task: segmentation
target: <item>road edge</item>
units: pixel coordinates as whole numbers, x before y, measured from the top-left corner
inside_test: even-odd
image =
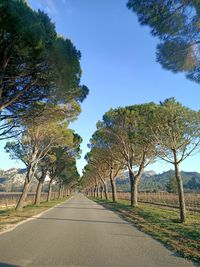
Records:
[[[71,197],[64,201],[60,203],[56,204],[56,205],[41,212],[36,215],[34,215],[27,219],[21,221],[13,225],[14,226],[10,228],[0,232],[0,235],[10,232],[17,228],[19,226],[25,223],[38,218],[42,216],[44,214],[58,206],[64,203],[69,201],[69,200],[73,198],[73,196],[71,196]]]

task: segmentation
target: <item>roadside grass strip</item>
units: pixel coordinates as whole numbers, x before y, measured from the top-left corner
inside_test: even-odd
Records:
[[[53,200],[49,202],[46,201],[41,203],[39,206],[32,205],[28,205],[23,208],[23,211],[17,211],[13,208],[6,209],[0,210],[0,233],[5,232],[11,230],[15,228],[17,224],[34,216],[38,215],[51,208],[65,201],[71,197],[72,196],[69,196],[64,198]]]
[[[127,221],[134,224],[137,228],[146,233],[150,235],[156,239],[162,242],[165,246],[179,255],[200,264],[200,216],[198,215],[187,214],[187,222],[183,224],[178,222],[179,214],[177,210],[171,210],[153,206],[146,204],[140,204],[139,207],[134,208],[130,206],[130,202],[126,200],[120,200],[116,203],[100,199],[90,198],[102,206],[115,212]]]

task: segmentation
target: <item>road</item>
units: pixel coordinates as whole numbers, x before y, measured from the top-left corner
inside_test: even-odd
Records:
[[[179,257],[175,256],[161,244],[123,220],[116,214],[111,211],[105,209],[101,206],[90,200],[81,194],[77,194],[66,202],[50,210],[39,217],[17,226],[14,230],[0,235],[0,266],[45,266],[49,267],[54,266],[73,266],[122,267],[130,266],[137,267],[189,267],[195,265]]]

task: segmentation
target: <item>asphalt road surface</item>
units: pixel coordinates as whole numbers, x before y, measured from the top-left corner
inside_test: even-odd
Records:
[[[194,266],[193,264],[181,258],[174,255],[162,245],[123,220],[117,215],[111,211],[105,209],[101,206],[90,200],[80,194],[78,194],[66,202],[52,209],[45,213],[40,217],[21,224],[11,231],[0,235],[0,266],[73,266],[124,267],[128,266],[139,267],[177,267]]]

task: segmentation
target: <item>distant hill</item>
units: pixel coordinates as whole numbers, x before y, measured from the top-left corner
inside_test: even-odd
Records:
[[[26,169],[12,168],[6,171],[0,169],[0,191],[9,192],[18,192],[22,190],[25,178],[26,173]],[[153,171],[146,171],[143,175],[139,187],[139,191],[166,191],[169,180],[169,175],[174,176],[174,170],[170,170],[161,174],[157,174]],[[183,178],[185,190],[192,191],[196,191],[200,192],[200,173],[196,172],[181,172]],[[117,190],[122,191],[130,191],[128,172],[124,172],[123,178],[117,178],[116,181],[117,186]],[[37,181],[35,178],[31,186],[30,191],[36,191]],[[47,188],[47,184],[44,189],[45,191]]]
[[[0,191],[4,191],[8,192],[12,191],[13,192],[17,192],[22,190],[25,179],[26,171],[26,169],[25,169],[12,168],[6,171],[0,169]],[[31,186],[31,191],[36,189],[36,179]]]
[[[26,168],[22,169],[16,168],[12,168],[10,169],[5,171],[5,170],[0,169],[0,192],[18,192],[22,191],[25,179],[26,173],[27,172]],[[35,192],[37,187],[38,182],[36,178],[34,178],[31,184],[30,188],[30,192]],[[48,176],[45,178],[47,178],[45,182],[44,181],[43,191],[47,192],[46,191],[48,190]]]
[[[153,171],[148,171],[144,172],[143,176],[142,176],[139,188],[140,191],[155,191],[153,190],[160,191],[166,191],[167,189],[167,184],[169,183],[169,179],[170,175],[174,177],[174,172],[173,170],[169,170],[169,171],[161,173],[162,174],[157,174]],[[200,173],[196,172],[181,172],[182,178],[183,176],[183,181],[185,190],[192,191],[200,191]],[[117,189],[121,191],[129,191],[130,189],[128,174],[128,172],[125,172],[124,176],[126,177],[124,178],[120,178],[120,177],[116,179]]]

